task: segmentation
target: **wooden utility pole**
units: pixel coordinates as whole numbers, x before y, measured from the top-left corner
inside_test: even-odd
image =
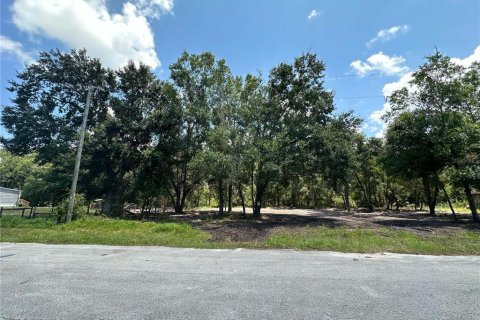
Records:
[[[83,119],[80,134],[80,138],[76,156],[74,169],[72,183],[70,191],[68,211],[67,212],[66,221],[68,224],[72,220],[74,204],[79,170],[83,146],[87,120],[88,118],[88,114],[91,102],[91,96],[92,92],[96,87],[88,87],[87,99],[85,109],[83,115]]]

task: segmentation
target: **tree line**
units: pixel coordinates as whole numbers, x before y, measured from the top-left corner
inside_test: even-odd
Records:
[[[59,203],[68,194],[80,126],[88,88],[94,85],[78,187],[88,200],[104,198],[103,210],[110,216],[122,216],[124,203],[131,202],[144,206],[154,205],[162,199],[167,201],[177,213],[183,213],[186,207],[217,205],[220,215],[229,212],[233,206],[252,207],[253,215],[259,218],[262,206],[323,207],[363,208],[370,211],[377,209],[398,209],[409,204],[418,209],[425,203],[433,215],[437,202],[466,199],[475,221],[479,221],[473,193],[480,187],[480,63],[463,67],[452,62],[449,57],[439,52],[427,57],[425,63],[414,72],[409,87],[395,91],[388,99],[392,109],[384,116],[387,126],[384,139],[366,137],[361,131],[362,122],[353,112],[335,113],[334,93],[324,87],[325,63],[312,53],[305,53],[289,63],[280,63],[265,77],[258,75],[235,76],[223,59],[218,59],[211,53],[192,54],[185,52],[170,67],[169,80],[161,80],[145,65],[131,62],[116,70],[104,67],[99,60],[88,56],[85,50],[62,51],[58,50],[39,53],[39,59],[18,73],[7,89],[14,94],[10,105],[3,107],[1,121],[9,135],[1,138],[0,184],[7,187],[21,187],[33,203]]]

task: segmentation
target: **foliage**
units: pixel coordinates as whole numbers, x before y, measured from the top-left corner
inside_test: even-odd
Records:
[[[480,107],[478,100],[478,89],[480,68],[478,63],[473,63],[469,69],[452,62],[450,58],[437,51],[435,54],[427,57],[427,62],[413,73],[409,88],[404,88],[394,92],[390,98],[392,109],[386,117],[390,122],[386,140],[387,150],[386,160],[387,168],[391,173],[395,172],[407,178],[421,177],[431,214],[435,214],[435,207],[439,191],[445,184],[438,178],[442,171],[453,168],[456,173],[455,182],[463,186],[475,221],[480,221],[471,192],[470,186],[477,183],[480,154],[478,146],[479,131],[478,126]]]
[[[11,105],[5,107],[2,113],[2,125],[13,135],[8,138],[2,137],[0,141],[8,150],[16,154],[28,154],[35,151],[42,162],[54,162],[58,156],[69,151],[77,135],[77,129],[81,126],[83,108],[89,86],[98,86],[92,98],[93,106],[89,115],[88,128],[90,129],[103,120],[106,115],[109,96],[109,87],[113,79],[112,73],[103,67],[98,59],[89,58],[85,50],[73,50],[67,54],[56,49],[49,52],[41,52],[37,62],[29,65],[21,72],[17,73],[18,80],[10,81],[10,85],[7,89],[15,94]]]
[[[8,87],[14,95],[11,104],[3,108],[1,120],[9,135],[0,139],[4,147],[0,152],[0,182],[2,186],[21,187],[25,196],[33,205],[59,203],[68,196],[80,124],[88,87],[95,86],[79,176],[78,190],[88,200],[104,199],[103,211],[110,216],[122,216],[125,203],[137,203],[141,208],[164,205],[182,214],[187,206],[218,206],[219,215],[237,205],[252,206],[254,216],[259,218],[263,205],[299,207],[339,206],[348,210],[352,207],[370,210],[382,209],[393,210],[411,204],[420,209],[426,201],[432,214],[438,201],[467,199],[474,219],[479,221],[472,195],[473,190],[480,187],[480,62],[466,68],[458,65],[439,52],[429,56],[413,75],[409,86],[395,92],[388,98],[392,108],[386,117],[388,125],[385,139],[369,138],[360,133],[361,120],[351,112],[334,113],[333,93],[324,86],[326,65],[313,53],[302,54],[289,63],[280,63],[265,77],[258,75],[235,76],[225,61],[208,52],[193,54],[185,52],[170,67],[170,78],[162,81],[145,65],[131,62],[116,71],[103,67],[98,59],[90,58],[84,50],[41,52],[38,61],[26,67]]]
[[[84,195],[82,194],[76,194],[75,197],[74,203],[72,220],[80,219],[86,216],[88,209],[88,205]],[[69,203],[69,198],[65,198],[53,209],[52,216],[53,219],[58,222],[63,222],[65,219],[68,211]]]
[[[18,156],[11,153],[4,149],[0,149],[0,186],[10,188],[14,188],[23,189],[25,185],[27,179],[34,174],[34,172],[39,170],[39,166],[34,163],[35,155],[31,154],[24,156]]]

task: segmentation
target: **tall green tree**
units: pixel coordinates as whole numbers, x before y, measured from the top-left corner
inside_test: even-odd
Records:
[[[110,92],[109,87],[114,82],[113,73],[102,66],[98,59],[89,58],[85,50],[73,50],[67,53],[63,53],[57,49],[49,52],[41,52],[38,60],[17,74],[17,80],[10,81],[10,85],[7,89],[15,94],[11,105],[5,106],[2,112],[1,122],[10,136],[1,138],[0,141],[6,149],[16,154],[25,154],[36,152],[39,160],[46,162],[53,162],[61,153],[72,153],[77,143],[77,131],[81,124],[88,89],[89,85],[98,87],[92,98],[92,105],[87,124],[87,129],[91,130],[95,125],[105,119]]]
[[[383,205],[382,188],[383,169],[380,162],[383,146],[382,140],[375,138],[367,138],[360,136],[356,139],[355,158],[352,179],[357,192],[355,198],[360,206],[366,208],[371,212],[375,210],[375,208]]]
[[[206,148],[207,152],[205,159],[210,172],[210,177],[217,186],[219,199],[219,214],[223,215],[227,197],[228,209],[230,213],[232,206],[232,196],[234,179],[233,172],[234,153],[237,135],[238,119],[238,110],[240,102],[240,96],[242,83],[240,78],[233,77],[230,70],[222,60],[214,71],[214,78],[211,86],[209,89],[209,102],[211,110],[211,124],[207,132],[206,143]]]
[[[316,130],[327,123],[333,110],[333,94],[325,89],[323,83],[325,65],[313,54],[307,53],[295,59],[292,64],[283,63],[271,70],[266,90],[259,79],[247,75],[244,94],[246,98],[246,119],[250,126],[249,134],[252,138],[251,144],[252,194],[254,216],[259,217],[263,198],[269,184],[282,176],[288,179],[295,178],[311,164],[311,138]]]
[[[267,90],[260,76],[246,75],[244,86],[242,93],[242,101],[240,125],[243,131],[243,136],[245,140],[243,142],[244,148],[242,153],[241,164],[248,176],[251,201],[253,208],[253,212],[254,216],[260,216],[261,207],[263,196],[269,183],[280,175],[280,168],[279,164],[281,160],[279,156],[280,146],[278,140],[276,125],[279,119],[273,116],[274,112],[270,112],[267,103]]]
[[[105,120],[94,128],[93,133],[89,138],[85,151],[91,158],[84,164],[89,167],[91,180],[96,180],[99,193],[105,195],[105,205],[104,210],[111,215],[123,215],[122,207],[129,192],[133,191],[135,184],[135,175],[146,161],[153,145],[165,143],[173,138],[167,134],[177,135],[176,131],[170,131],[171,120],[164,119],[166,115],[171,115],[170,110],[164,110],[171,107],[164,93],[163,84],[157,79],[148,66],[141,64],[137,66],[132,61],[116,72],[116,85],[110,107],[110,113]],[[149,176],[146,172],[142,174]]]
[[[465,123],[467,117],[474,124],[479,122],[480,106],[478,102],[479,88],[479,64],[475,63],[469,68],[463,67],[451,61],[449,57],[437,51],[435,54],[427,57],[427,61],[417,71],[413,73],[409,88],[405,88],[395,91],[389,99],[393,107],[386,118],[398,123],[391,126],[390,142],[394,142],[403,132],[406,136],[411,135],[424,140],[406,140],[402,142],[404,148],[408,147],[418,153],[418,159],[414,159],[414,154],[409,157],[413,160],[405,162],[413,164],[417,172],[423,172],[423,181],[426,197],[429,204],[431,215],[435,212],[435,202],[441,183],[438,178],[440,171],[452,165],[464,172],[473,172],[478,165],[478,160],[463,161],[466,155],[471,159],[478,159],[478,152],[474,143],[463,144],[467,137],[475,136],[473,127]],[[471,203],[472,214],[475,220],[479,219],[471,193],[470,185],[476,181],[475,175],[465,174],[461,180],[467,197]],[[458,149],[462,146],[472,146],[472,148]],[[418,171],[418,166],[426,168]],[[425,162],[420,165],[420,159]],[[403,148],[397,143],[396,147]]]
[[[360,137],[358,129],[362,121],[353,115],[353,112],[347,112],[333,118],[327,126],[321,128],[316,137],[317,142],[315,150],[319,152],[314,155],[316,158],[317,166],[323,173],[328,186],[338,193],[342,194],[344,201],[345,208],[349,213],[351,208],[350,199],[350,186],[355,174],[355,168],[358,167],[359,160],[356,153],[357,142]]]
[[[181,128],[175,146],[175,152],[171,164],[171,173],[169,181],[169,191],[176,213],[182,213],[185,205],[186,198],[205,178],[204,172],[194,170],[194,166],[201,164],[200,154],[203,149],[211,123],[213,105],[216,101],[215,96],[215,85],[222,77],[218,75],[227,70],[224,60],[216,60],[213,54],[208,52],[196,55],[185,52],[176,62],[170,66],[171,77],[179,96],[181,115]]]

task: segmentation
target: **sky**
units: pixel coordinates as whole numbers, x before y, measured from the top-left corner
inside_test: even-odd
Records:
[[[15,74],[38,57],[38,52],[58,48],[65,50],[85,48],[91,56],[99,58],[105,65],[114,68],[122,67],[129,60],[147,63],[161,80],[169,77],[168,66],[177,60],[182,52],[199,53],[210,50],[217,58],[224,58],[235,75],[261,72],[266,78],[272,68],[282,62],[289,62],[306,51],[314,53],[327,65],[325,87],[335,92],[336,112],[351,110],[365,121],[361,130],[368,136],[381,136],[385,128],[381,116],[389,107],[384,96],[408,83],[410,74],[437,48],[464,66],[480,58],[480,0],[371,0],[367,1],[309,0],[46,0],[1,0],[0,5],[0,65],[1,69],[0,90],[2,107],[10,104],[11,93],[6,90],[9,80],[15,79]],[[0,135],[6,135],[5,129],[0,126]]]

